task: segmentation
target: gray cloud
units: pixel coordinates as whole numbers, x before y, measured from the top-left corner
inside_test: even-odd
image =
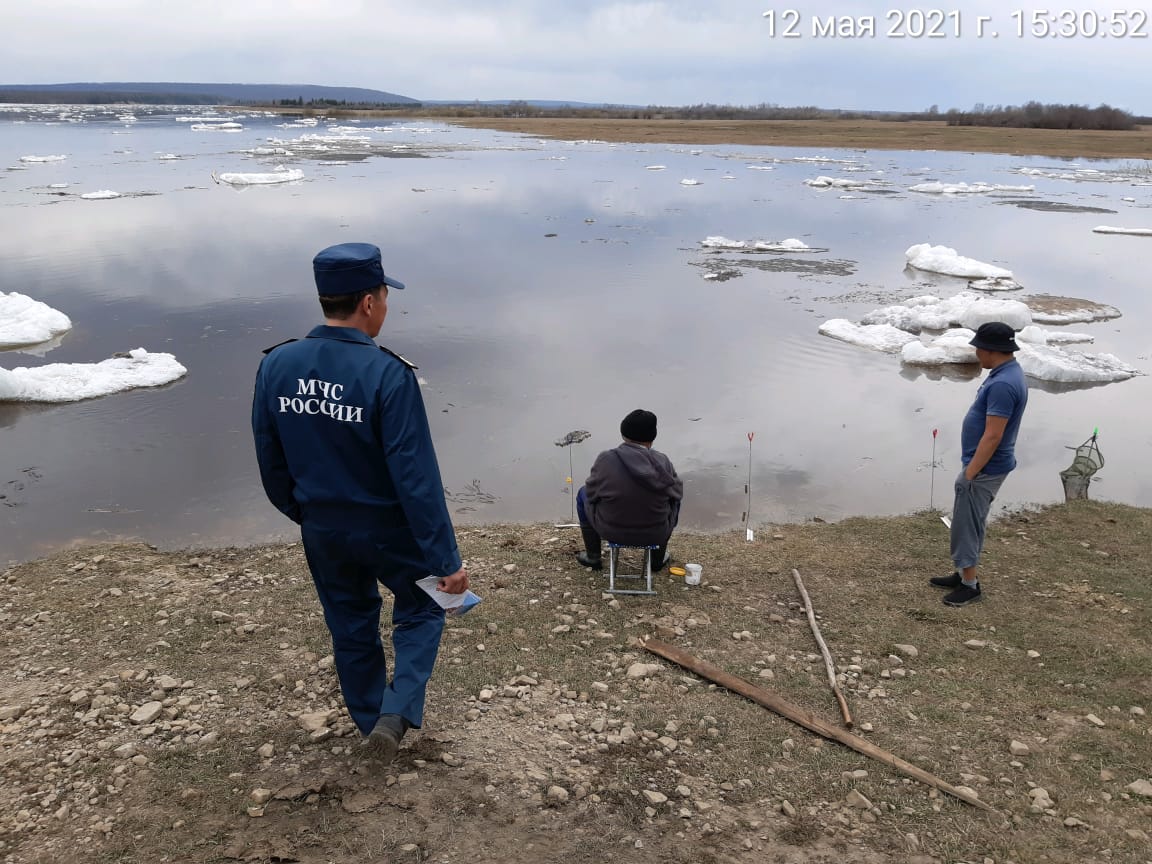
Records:
[[[740,0],[498,0],[494,2],[431,0],[418,5],[360,0],[186,0],[180,2],[40,0],[7,24],[0,82],[27,83],[79,80],[212,80],[334,84],[372,87],[426,99],[554,98],[636,104],[730,103],[816,104],[827,107],[920,109],[936,103],[942,108],[1036,100],[1115,104],[1145,114],[1152,108],[1141,84],[1152,72],[1152,38],[1018,37],[1010,10],[989,11],[980,4],[957,2],[962,36],[939,39],[886,37],[885,12],[866,2],[753,4]],[[813,17],[877,15],[878,35],[873,38],[833,38],[812,36]],[[798,39],[782,38],[783,13],[790,5],[799,8]],[[1111,0],[1084,0],[1076,8],[1110,13]],[[992,16],[983,38],[976,34],[976,15]],[[762,13],[771,9],[777,13],[776,38]],[[1152,20],[1142,30],[1152,36]]]

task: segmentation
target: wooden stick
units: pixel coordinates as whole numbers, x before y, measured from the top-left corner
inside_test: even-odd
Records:
[[[815,617],[812,604],[798,570],[793,568],[792,573],[796,586],[804,602],[811,630],[822,653],[831,689],[838,703],[846,727],[851,729],[854,723],[845,698],[838,685],[834,664],[831,655],[823,638]]]
[[[995,813],[993,808],[973,795],[954,787],[924,770],[915,766],[863,739],[817,717],[810,712],[787,701],[775,694],[741,679],[674,646],[650,638],[644,645],[648,651],[683,667],[727,689],[739,694],[809,730],[889,766],[925,784],[955,797],[979,809]]]

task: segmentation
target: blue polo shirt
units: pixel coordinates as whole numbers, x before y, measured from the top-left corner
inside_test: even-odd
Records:
[[[1021,420],[1027,403],[1028,393],[1024,373],[1018,362],[1014,358],[992,370],[978,390],[975,401],[965,416],[962,426],[962,462],[965,467],[970,463],[985,430],[986,415],[1008,418],[1004,434],[996,451],[981,472],[992,476],[1007,474],[1016,467],[1014,448]]]

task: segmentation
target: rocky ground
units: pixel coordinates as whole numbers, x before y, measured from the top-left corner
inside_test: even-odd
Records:
[[[366,762],[339,694],[327,637],[299,546],[180,552],[129,544],[74,550],[0,572],[0,647],[7,663],[0,690],[0,855],[5,864],[40,862],[489,862],[521,860],[696,862],[1152,862],[1152,675],[1149,618],[1152,512],[1088,503],[1005,518],[991,532],[986,603],[963,610],[946,609],[922,582],[946,563],[943,533],[932,515],[767,529],[750,545],[737,535],[683,536],[672,551],[705,563],[705,583],[696,589],[661,575],[658,598],[605,595],[606,578],[574,564],[577,538],[548,526],[494,526],[460,532],[461,546],[484,604],[447,627],[424,729],[410,733],[394,765]],[[986,814],[828,741],[646,652],[642,640],[653,634],[833,721],[838,717],[790,572],[801,568],[863,736],[953,784],[969,787],[997,811]]]

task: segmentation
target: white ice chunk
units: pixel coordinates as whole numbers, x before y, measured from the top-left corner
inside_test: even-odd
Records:
[[[65,314],[41,302],[16,292],[8,293],[0,292],[0,349],[7,349],[46,342],[72,329],[72,322]]]
[[[1114,307],[1089,301],[1079,301],[1069,298],[1056,298],[1062,301],[1057,304],[1046,302],[1046,297],[1040,296],[1032,299],[1033,304],[1039,307],[1032,312],[1033,321],[1038,324],[1054,324],[1089,323],[1120,318],[1122,313]],[[1077,301],[1083,305],[1076,306]]]
[[[819,326],[819,333],[857,346],[886,353],[898,353],[906,343],[917,339],[914,335],[887,324],[859,324],[843,319],[830,319]]]
[[[954,195],[969,194],[982,194],[992,192],[1007,192],[1022,193],[1035,191],[1035,186],[1029,185],[1015,185],[989,184],[981,182],[973,184],[964,183],[952,184],[937,182],[927,182],[910,186],[908,191],[930,194]]]
[[[1018,290],[1023,287],[1020,283],[1011,278],[998,277],[1000,278],[986,278],[971,280],[969,282],[969,288],[985,291],[1001,291]]]
[[[654,171],[658,171],[665,170],[667,166],[661,165],[650,165],[646,166],[646,170]]]
[[[905,344],[901,350],[902,362],[908,365],[929,366],[952,364],[974,364],[978,362],[975,348],[969,344],[975,332],[966,328],[958,328],[946,332],[926,343],[918,340]]]
[[[47,155],[43,156],[35,155],[20,156],[19,161],[25,163],[46,163],[63,161],[67,159],[67,155]]]
[[[983,324],[991,322],[1004,322],[1018,331],[1032,323],[1032,316],[1030,308],[1020,301],[995,298],[979,298],[959,313],[957,323],[964,327],[974,330]]]
[[[100,190],[95,192],[81,194],[80,198],[87,200],[100,200],[113,199],[122,197],[121,193],[111,190]]]
[[[1035,325],[1029,325],[1016,334],[1016,342],[1026,342],[1037,345],[1090,343],[1094,342],[1094,336],[1082,333],[1058,330],[1048,330]]]
[[[1107,226],[1098,226],[1093,229],[1093,233],[1110,234],[1115,234],[1141,236],[1152,236],[1152,228],[1130,228]]]
[[[707,248],[711,248],[735,250],[748,250],[772,252],[796,252],[811,251],[811,247],[799,239],[791,238],[780,241],[771,241],[757,240],[753,241],[733,240],[720,235],[706,237],[699,245]]]
[[[52,183],[54,184],[49,184],[48,188],[53,189],[64,189],[69,187],[69,183]]]
[[[218,175],[214,175],[216,180],[233,186],[262,185],[269,185],[303,180],[304,172],[299,169],[291,169],[265,173],[246,173],[228,172]]]
[[[224,131],[233,132],[242,130],[244,128],[242,124],[228,121],[230,122],[192,123],[189,128],[194,131]]]
[[[1141,373],[1113,354],[1082,354],[1047,345],[1037,345],[1026,342],[1021,345],[1016,357],[1028,377],[1046,381],[1068,383],[1096,383],[1122,381]]]
[[[923,330],[944,330],[951,326],[959,325],[973,329],[989,321],[1003,321],[1018,330],[1032,323],[1031,311],[1023,302],[986,297],[970,292],[962,292],[951,298],[941,299],[931,295],[916,297],[899,304],[874,310],[863,317],[862,324],[888,324],[902,330],[917,333]]]
[[[0,368],[0,401],[69,402],[99,397],[137,388],[160,386],[176,380],[187,374],[187,369],[177,362],[171,353],[151,353],[139,348],[129,352],[129,357],[119,357],[96,363],[52,364],[33,368],[20,367],[10,370]]]
[[[680,181],[680,185],[687,186],[693,186],[702,185],[702,181],[695,179],[689,178],[685,178]]]
[[[1013,278],[1012,272],[1006,269],[961,256],[953,248],[922,243],[914,245],[908,248],[905,253],[908,265],[917,269],[970,279],[983,278]]]
[[[815,188],[861,188],[873,185],[871,181],[842,178],[836,178],[825,176],[819,176],[814,179],[805,179],[804,184]]]

